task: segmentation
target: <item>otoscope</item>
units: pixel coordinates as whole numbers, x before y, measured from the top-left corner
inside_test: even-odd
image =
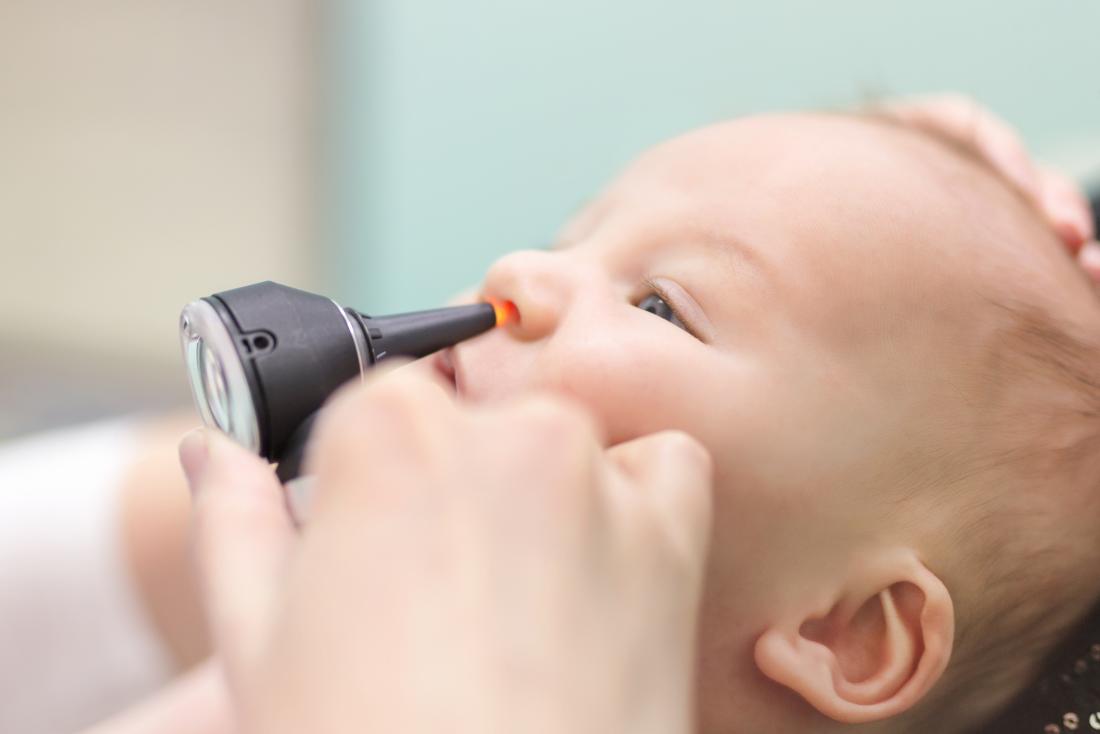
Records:
[[[519,317],[512,302],[482,303],[376,317],[340,305],[330,298],[266,281],[213,294],[185,305],[180,317],[180,338],[194,400],[205,424],[220,429],[248,449],[277,464],[277,475],[284,484],[298,477],[310,429],[321,406],[336,389],[349,380],[362,375],[381,360],[397,356],[417,358],[471,338]]]

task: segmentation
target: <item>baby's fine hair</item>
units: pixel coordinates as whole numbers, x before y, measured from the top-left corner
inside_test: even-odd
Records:
[[[1094,567],[1100,559],[1100,540],[1079,537],[1072,526],[1057,535],[1059,495],[1048,497],[1050,521],[1043,523],[1044,533],[1026,534],[986,546],[984,595],[989,603],[982,607],[961,633],[971,639],[973,654],[960,659],[954,681],[959,693],[987,690],[989,695],[1003,697],[1023,687],[1021,704],[1012,708],[1010,729],[1003,718],[995,725],[979,726],[974,732],[1053,734],[1045,726],[1057,719],[1060,733],[1074,730],[1060,727],[1065,714],[1084,710],[1082,724],[1100,700],[1100,677],[1081,677],[1081,659],[1092,655],[1091,667],[1100,667],[1100,619],[1092,609],[1100,610],[1100,584],[1095,573],[1066,574],[1068,567]],[[1029,482],[1037,493],[1058,475],[1081,475],[1092,482],[1091,515],[1100,520],[1100,473],[1097,469],[1100,452],[1100,351],[1038,306],[1020,301],[989,301],[1008,316],[999,347],[1004,358],[1001,370],[1013,370],[1020,379],[1048,384],[1064,401],[1051,401],[1049,415],[1033,420],[1021,415],[1022,430],[996,444],[989,461]],[[1003,515],[994,505],[996,497],[972,497],[970,513],[975,522],[998,523]],[[1092,425],[1071,442],[1048,441],[1042,433],[1043,425],[1055,427],[1060,422]],[[1081,623],[1092,622],[1095,640],[1083,642]],[[966,698],[960,694],[956,705],[966,706]]]
[[[1100,670],[1100,582],[1095,571],[1100,561],[1100,535],[1084,537],[1062,519],[1073,513],[1084,513],[1100,524],[1100,334],[1082,334],[1080,322],[1100,323],[1096,318],[1073,323],[1022,292],[1019,298],[981,294],[990,307],[1003,313],[1002,325],[981,368],[981,378],[1005,405],[999,424],[989,426],[988,438],[976,456],[959,464],[971,476],[1007,477],[1026,489],[1024,502],[1003,502],[994,480],[979,490],[955,497],[959,509],[952,547],[973,555],[971,567],[978,569],[976,577],[961,581],[980,584],[979,603],[957,609],[955,652],[946,674],[924,703],[910,713],[899,732],[1028,732],[1052,734],[1051,722],[1058,725],[1057,734],[1087,729],[1089,706],[1100,706],[1100,676],[1082,676],[1082,664]],[[885,110],[871,108],[858,114],[863,120],[913,132],[934,141],[1013,192],[1024,215],[1043,221],[1035,207],[977,151],[977,146],[929,128],[902,122]],[[1011,709],[1011,729],[1002,717],[993,729],[991,719],[1019,693],[1028,700]],[[1095,607],[1097,634],[1092,642],[1083,642],[1081,626]],[[1074,713],[1081,726],[1067,728],[1062,720],[1071,703],[1081,710]],[[1013,394],[1025,388],[1044,399],[1017,402]],[[1077,488],[1065,495],[1053,489],[1063,485]],[[959,476],[945,483],[950,487],[968,477]],[[1100,296],[1091,303],[1100,314]]]

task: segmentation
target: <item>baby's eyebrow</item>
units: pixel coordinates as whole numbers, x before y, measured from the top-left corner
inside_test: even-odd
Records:
[[[693,244],[704,247],[711,253],[729,264],[731,275],[742,274],[746,265],[762,278],[769,279],[774,275],[771,265],[763,256],[758,248],[751,246],[741,238],[730,232],[717,230],[711,227],[693,227],[688,229],[684,240],[684,244]]]
[[[771,265],[761,254],[758,248],[752,247],[733,233],[695,224],[688,223],[674,235],[654,238],[658,246],[685,247],[694,251],[702,251],[722,264],[726,277],[742,279],[749,275],[759,284],[769,282],[776,276]],[[610,208],[598,199],[591,199],[579,209],[578,213],[562,230],[561,234],[547,249],[554,251],[566,250],[583,240],[596,229]]]
[[[611,207],[602,197],[593,197],[584,202],[567,221],[561,229],[559,234],[547,248],[552,251],[564,250],[574,245],[595,230]],[[715,253],[728,255],[732,251],[743,261],[763,272],[770,270],[768,265],[756,250],[734,235],[716,232],[713,228],[690,226],[685,234],[675,237],[685,243],[696,242],[709,246]]]

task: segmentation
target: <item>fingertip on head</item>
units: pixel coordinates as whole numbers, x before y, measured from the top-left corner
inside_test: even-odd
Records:
[[[701,441],[685,431],[677,429],[672,429],[661,433],[661,444],[668,457],[680,466],[686,465],[709,479],[713,473],[713,458],[711,454]]]
[[[601,446],[606,446],[608,439],[606,428],[602,424],[580,399],[566,393],[555,391],[537,391],[524,396],[520,404],[522,411],[536,427],[540,426],[552,432],[562,428],[579,436],[591,438]]]
[[[1092,241],[1085,244],[1080,250],[1078,254],[1078,262],[1095,281],[1100,282],[1100,243]]]
[[[999,173],[1029,199],[1033,201],[1040,198],[1042,194],[1038,174],[1027,152],[1018,141],[1005,137],[1000,139],[991,138],[980,143],[979,147],[987,159]]]

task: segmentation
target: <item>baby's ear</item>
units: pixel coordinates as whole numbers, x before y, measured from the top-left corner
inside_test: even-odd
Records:
[[[768,677],[798,693],[825,716],[844,723],[860,723],[884,719],[900,714],[919,702],[941,676],[950,659],[954,633],[954,612],[950,595],[941,580],[924,566],[910,549],[898,549],[855,563],[845,588],[838,589],[831,608],[793,613],[767,629],[755,644],[755,664]]]

